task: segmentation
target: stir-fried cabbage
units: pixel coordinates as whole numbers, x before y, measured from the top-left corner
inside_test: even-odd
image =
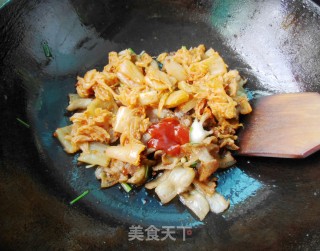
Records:
[[[101,182],[101,187],[105,188],[121,183],[128,183],[138,186],[144,184],[147,189],[153,189],[162,203],[168,203],[176,197],[203,221],[209,211],[220,213],[228,208],[229,202],[215,191],[217,178],[214,173],[220,168],[227,168],[236,162],[230,151],[238,149],[236,131],[240,127],[239,118],[240,114],[248,114],[252,110],[243,86],[246,82],[236,70],[230,70],[218,53],[211,48],[207,50],[203,44],[197,47],[188,49],[184,46],[175,52],[165,52],[156,57],[152,57],[145,52],[136,55],[131,49],[109,53],[109,63],[100,71],[94,69],[89,71],[82,77],[78,77],[76,86],[77,94],[69,94],[70,101],[67,110],[74,112],[70,118],[71,124],[56,130],[55,134],[67,153],[81,152],[77,160],[96,167],[95,175]]]

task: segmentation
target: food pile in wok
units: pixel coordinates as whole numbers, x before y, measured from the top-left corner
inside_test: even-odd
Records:
[[[70,103],[66,110],[74,112],[70,119],[71,125],[57,129],[55,133],[67,153],[81,152],[77,160],[96,168],[95,175],[101,182],[101,187],[108,188],[120,182],[126,189],[129,185],[138,186],[143,185],[148,189],[153,189],[163,204],[168,203],[178,195],[181,202],[189,208],[202,220],[211,211],[218,213],[227,209],[230,203],[215,191],[217,181],[213,174],[220,168],[227,168],[236,162],[230,151],[238,150],[236,130],[240,127],[239,114],[248,114],[252,110],[243,86],[246,82],[236,70],[229,70],[220,55],[212,49],[206,49],[203,44],[197,47],[188,49],[184,46],[175,52],[165,52],[154,58],[144,51],[137,55],[132,49],[109,53],[109,62],[102,71],[90,70],[83,77],[79,77],[76,86],[77,94],[70,94]]]

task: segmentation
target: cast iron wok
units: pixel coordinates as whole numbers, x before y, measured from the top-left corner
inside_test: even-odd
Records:
[[[236,68],[248,80],[247,87],[253,98],[275,93],[312,91],[320,93],[320,8],[312,1],[233,1],[229,0],[211,1],[149,1],[30,0],[26,1],[11,1],[2,7],[0,14],[1,50],[1,114],[0,225],[0,247],[4,249],[42,250],[133,249],[149,250],[154,249],[197,250],[228,249],[306,249],[313,250],[320,247],[320,152],[302,160],[295,160],[263,158],[239,158],[236,166],[219,174],[219,191],[231,200],[231,208],[221,215],[211,214],[202,222],[176,200],[165,207],[160,205],[155,195],[142,188],[128,194],[117,186],[101,191],[92,170],[77,165],[74,157],[66,154],[52,134],[55,129],[68,123],[68,115],[65,111],[68,102],[67,94],[74,91],[76,77],[93,68],[101,69],[107,62],[107,53],[112,50],[119,51],[129,47],[138,52],[145,50],[156,56],[163,51],[173,51],[183,45],[190,47],[202,43],[218,51],[232,70]],[[173,227],[175,241],[169,238],[157,241],[129,241],[129,227],[139,225],[145,230],[152,225],[163,231],[165,226]],[[70,207],[69,202],[88,188],[91,193]],[[182,226],[190,228],[183,240]],[[49,45],[51,53],[44,53],[43,44]],[[29,128],[19,122],[17,118],[29,123]],[[163,238],[165,234],[159,233],[159,237]]]

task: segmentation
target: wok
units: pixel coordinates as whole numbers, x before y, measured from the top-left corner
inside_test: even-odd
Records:
[[[22,0],[3,3],[0,19],[1,45],[1,131],[0,208],[0,248],[10,250],[59,250],[116,249],[167,250],[274,249],[305,249],[314,250],[320,247],[320,153],[314,154],[306,159],[300,160],[237,157],[238,164],[227,171],[219,172],[219,191],[232,201],[228,211],[220,215],[210,214],[202,223],[187,209],[177,201],[165,206],[160,205],[155,195],[142,188],[128,194],[117,186],[101,191],[92,170],[77,165],[75,157],[66,154],[52,134],[56,128],[68,124],[68,117],[65,111],[68,102],[67,94],[75,91],[76,77],[93,68],[101,69],[107,62],[107,53],[112,50],[117,51],[130,47],[137,52],[144,50],[154,55],[164,51],[174,51],[183,46],[192,47],[202,43],[217,50],[231,69],[237,68],[243,77],[248,79],[247,88],[255,99],[260,95],[289,92],[320,92],[320,10],[318,5],[311,1],[279,1],[183,0],[179,1],[155,0],[150,1],[72,0]],[[168,238],[157,241],[129,241],[130,227],[140,225],[144,231],[152,225],[161,230],[166,226],[173,226],[175,240]],[[88,188],[90,193],[71,207],[68,203]],[[190,227],[183,239],[183,229],[177,227]],[[19,122],[17,118],[29,123],[29,128]],[[43,51],[46,45],[50,48],[50,53]]]

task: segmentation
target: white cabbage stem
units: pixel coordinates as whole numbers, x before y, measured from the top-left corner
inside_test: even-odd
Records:
[[[217,192],[216,192],[212,195],[206,195],[206,198],[210,206],[210,210],[215,213],[218,214],[224,212],[230,205],[230,201],[227,201],[222,195]]]
[[[181,194],[179,197],[180,201],[186,206],[190,209],[198,216],[201,221],[203,220],[210,210],[210,207],[208,202],[204,196],[199,192],[195,190],[191,190]]]
[[[163,204],[167,203],[173,199],[176,195],[181,193],[187,190],[187,189],[191,184],[195,177],[195,171],[191,168],[175,167],[170,173],[168,177],[164,180],[156,187],[155,191],[158,196]]]
[[[203,125],[204,122],[206,118],[206,116],[203,116],[199,122],[196,118],[193,122],[190,129],[190,142],[193,143],[201,143],[205,138],[213,133],[213,131],[212,130],[208,131],[204,130]]]

